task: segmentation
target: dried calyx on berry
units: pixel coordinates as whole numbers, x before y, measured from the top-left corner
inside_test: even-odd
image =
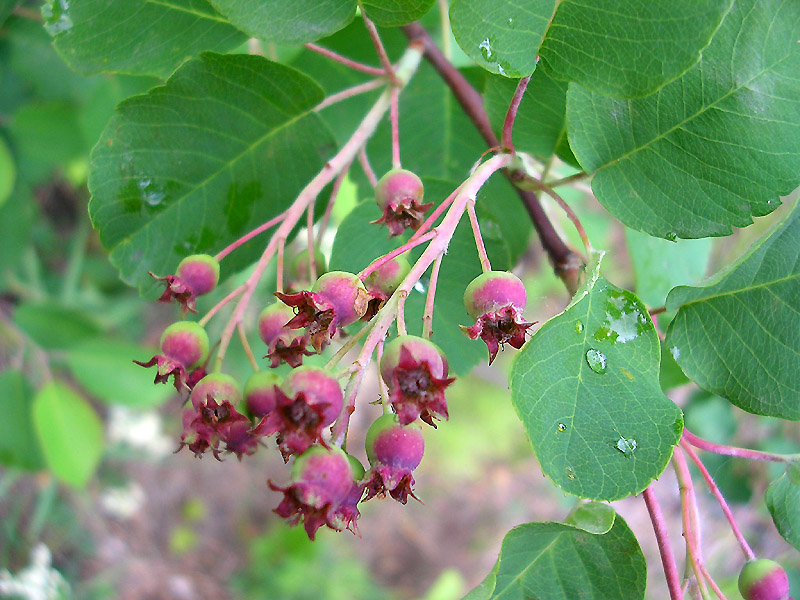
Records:
[[[527,298],[525,287],[521,280],[510,272],[490,271],[480,275],[467,286],[464,295],[465,308],[470,317],[476,319],[476,323],[471,327],[462,326],[462,330],[472,339],[480,338],[486,343],[489,353],[489,365],[493,362],[500,348],[507,343],[518,349],[525,343],[526,332],[536,322],[525,322],[522,317]]]
[[[193,374],[202,369],[202,365],[208,357],[209,349],[209,339],[204,329],[198,323],[187,321],[181,321],[172,324],[166,328],[161,337],[160,345],[162,353],[154,356],[147,362],[133,361],[139,365],[147,368],[157,365],[157,372],[154,383],[166,383],[171,376],[176,390],[190,389],[189,383],[193,381]]]
[[[357,521],[360,516],[360,512],[357,507],[363,496],[365,487],[362,481],[365,475],[365,470],[360,461],[351,455],[346,454],[352,471],[352,484],[350,490],[345,498],[330,516],[331,527],[335,530],[340,531],[346,528],[354,534],[360,536],[357,524]]]
[[[777,562],[767,559],[755,559],[746,563],[740,573],[738,580],[738,586],[744,600],[789,600],[789,584],[788,577],[784,569]]]
[[[294,307],[296,314],[285,326],[294,329],[305,329],[306,337],[318,353],[329,343],[339,327],[344,327],[357,321],[366,313],[369,294],[361,281],[355,274],[339,271],[332,271],[319,278],[310,291],[304,291],[294,294],[274,293],[285,305]]]
[[[159,301],[168,303],[174,300],[181,304],[183,311],[196,312],[195,305],[195,299],[199,296],[209,293],[215,288],[219,280],[220,270],[219,262],[212,256],[204,254],[186,256],[179,264],[175,274],[164,277],[155,276],[152,272],[150,273],[155,279],[166,282],[166,288]]]
[[[313,355],[314,352],[308,349],[308,339],[306,334],[301,330],[291,328],[286,325],[296,317],[293,309],[281,302],[275,302],[263,310],[258,319],[258,331],[263,342],[267,345],[268,351],[264,358],[269,358],[271,368],[277,368],[283,361],[293,368],[300,366],[303,361],[303,357]]]
[[[379,417],[369,428],[366,438],[366,449],[371,468],[364,478],[366,489],[365,501],[377,496],[383,497],[387,494],[402,504],[406,504],[409,495],[419,500],[413,491],[414,480],[412,472],[421,462],[424,452],[424,440],[419,424],[400,425],[397,415],[390,414]]]
[[[191,406],[184,411],[183,418],[184,431],[179,450],[186,446],[199,458],[209,449],[218,461],[223,450],[235,454],[240,460],[243,455],[251,455],[257,450],[258,438],[250,433],[252,425],[249,419],[237,410],[236,406],[241,403],[242,395],[237,382],[230,376],[223,373],[211,373],[197,383],[191,394]]]
[[[396,236],[401,234],[408,228],[415,230],[419,229],[424,219],[425,213],[432,207],[434,203],[422,203],[424,192],[423,183],[417,175],[407,170],[401,169],[393,169],[385,174],[378,182],[375,188],[375,196],[377,205],[383,212],[382,217],[372,223],[385,223],[390,232],[390,236]]]
[[[343,405],[343,396],[337,379],[328,371],[322,368],[310,366],[302,366],[290,372],[282,383],[276,390],[276,406],[254,429],[255,435],[268,435],[276,432],[278,444],[285,461],[292,455],[302,454],[313,444],[320,442],[324,444],[322,437],[322,430],[333,423],[340,413]]]
[[[441,350],[429,340],[419,337],[406,335],[397,337],[386,346],[380,364],[380,372],[389,389],[391,404],[398,416],[400,425],[406,425],[419,418],[435,428],[434,419],[448,419],[448,414],[444,389],[453,382],[455,378],[447,378],[448,364]]]
[[[296,459],[291,469],[291,483],[284,487],[275,485],[272,481],[268,482],[269,488],[284,493],[284,498],[274,512],[288,521],[290,525],[296,525],[302,520],[309,539],[314,540],[317,530],[324,525],[338,531],[342,528],[335,511],[347,498],[352,488],[353,474],[350,462],[344,452],[338,448],[328,448],[313,446]]]
[[[273,372],[267,371],[258,371],[253,373],[247,381],[244,390],[245,404],[248,411],[254,418],[259,419],[263,418],[274,410],[277,404],[277,399],[278,393],[276,389],[280,384],[282,380],[280,376]]]
[[[368,306],[362,320],[368,321],[376,314],[409,273],[411,268],[407,260],[401,255],[386,262],[369,274],[364,280],[364,284],[369,296]]]

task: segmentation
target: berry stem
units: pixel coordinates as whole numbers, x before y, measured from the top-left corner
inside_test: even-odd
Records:
[[[431,239],[437,235],[437,231],[435,229],[415,240],[413,239],[392,251],[375,260],[359,273],[358,277],[363,281],[374,271],[394,258]]]
[[[362,147],[358,154],[358,159],[361,166],[369,182],[373,188],[377,186],[378,180],[374,171],[371,166],[366,152],[366,147]]]
[[[235,241],[215,255],[215,259],[219,262],[234,250],[236,249],[251,239],[282,221],[286,217],[286,212],[283,212]]]
[[[413,234],[409,241],[412,241],[419,237],[427,232],[436,220],[452,203],[461,187],[459,185],[442,203],[441,202],[421,225],[419,229]]]
[[[659,504],[651,486],[647,488],[643,491],[643,496],[653,527],[663,565],[671,600],[683,600],[683,593],[681,589],[680,578],[669,538],[665,520]]]
[[[556,180],[546,182],[546,185],[553,189],[574,183],[582,180],[590,176],[584,172],[579,172],[572,175]]]
[[[308,205],[307,214],[307,236],[308,256],[309,278],[312,283],[317,280],[317,269],[315,253],[314,234],[314,202]]]
[[[724,497],[705,466],[691,447],[686,439],[682,439],[680,443],[681,447],[688,455],[695,464],[703,477],[709,489],[716,499],[725,515],[738,542],[747,560],[753,560],[756,556],[744,537],[734,518],[732,513],[725,500]]]
[[[278,243],[277,254],[276,291],[280,293],[284,293],[284,282],[285,262],[285,258],[284,254],[285,250],[285,238],[281,238]]]
[[[330,198],[317,233],[316,244],[318,246],[320,245],[327,229],[334,206],[338,197],[338,194],[342,184],[349,171],[352,161],[342,169],[342,170],[335,180],[333,184]]]
[[[313,43],[305,43],[304,47],[314,52],[357,71],[377,76],[385,76],[386,74],[384,69],[363,64],[353,60]]]
[[[407,335],[407,331],[404,312],[405,304],[408,295],[408,291],[403,291],[398,296],[396,316],[398,335],[403,336]]]
[[[654,308],[648,311],[651,317],[656,316],[659,314],[665,313],[666,309],[665,305],[660,307]]]
[[[379,78],[348,88],[328,96],[314,108],[314,112],[319,112],[330,106],[347,99],[376,89],[386,84],[384,79]]]
[[[467,208],[469,219],[471,225],[482,270],[485,273],[492,270],[490,260],[489,260],[481,234],[475,210],[475,201],[467,203]]]
[[[263,252],[253,271],[245,283],[245,289],[221,335],[219,349],[214,364],[220,368],[236,325],[241,321],[256,287],[275,252],[280,239],[284,239],[289,235],[308,207],[328,184],[349,164],[375,131],[378,125],[389,108],[391,91],[387,89],[378,99],[351,136],[334,157],[327,161],[321,170],[303,189],[290,207],[282,216],[282,222]],[[419,44],[411,43],[398,63],[397,76],[404,84],[408,81],[418,67],[422,54],[422,49]]]
[[[370,325],[364,325],[356,334],[351,336],[346,343],[342,345],[325,365],[325,368],[329,370],[333,368],[357,343],[370,329]]]
[[[374,46],[380,62],[383,68],[383,73],[396,87],[402,83],[396,77],[395,72],[387,54],[376,27],[373,21],[367,16],[361,1],[359,0],[358,4],[361,10],[361,15],[367,30]]]
[[[260,369],[257,361],[252,351],[246,336],[243,326],[240,321],[237,325],[237,329],[243,348],[248,359],[255,372],[260,370]]]
[[[390,400],[388,387],[378,368],[378,379],[381,396],[382,413],[385,415],[390,413]],[[383,357],[384,340],[378,342],[376,349],[376,361],[379,366]]]
[[[683,438],[687,443],[698,448],[714,453],[748,459],[775,462],[789,462],[798,455],[783,455],[760,451],[724,445],[714,443],[699,437],[684,429]]]
[[[520,79],[508,109],[504,122],[502,130],[502,146],[513,153],[514,147],[512,139],[513,128],[520,103],[531,77],[530,75]]]
[[[217,312],[245,290],[245,283],[236,288],[215,305],[212,309],[210,309],[206,315],[199,320],[198,323],[201,327],[205,327],[208,322]]]
[[[394,88],[391,98],[390,120],[391,124],[392,140],[392,160],[393,168],[397,169],[401,168],[399,132],[399,108],[398,104],[399,88]]]
[[[439,272],[442,260],[444,255],[440,254],[434,261],[428,289],[423,317],[423,329],[422,336],[429,339],[431,338],[433,330],[432,326],[435,296]]]

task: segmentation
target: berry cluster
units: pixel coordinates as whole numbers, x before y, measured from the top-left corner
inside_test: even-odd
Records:
[[[357,533],[358,503],[388,496],[405,505],[409,496],[416,498],[413,472],[423,459],[424,441],[420,422],[436,427],[435,421],[449,419],[445,391],[453,382],[445,354],[428,338],[406,334],[399,304],[414,282],[408,260],[400,254],[380,258],[359,275],[340,271],[325,272],[325,258],[311,246],[291,260],[286,291],[279,280],[276,300],[264,308],[257,318],[257,331],[266,348],[265,358],[270,369],[285,363],[292,369],[284,379],[273,370],[255,370],[242,388],[234,378],[220,371],[221,355],[211,374],[206,372],[210,344],[203,322],[180,321],[167,327],[161,338],[161,353],[140,365],[157,367],[156,383],[172,379],[176,389],[189,391],[179,450],[185,446],[198,457],[209,451],[218,460],[225,453],[241,458],[254,453],[268,437],[273,439],[285,462],[292,462],[289,483],[283,487],[269,481],[270,488],[283,493],[283,499],[275,511],[292,525],[301,523],[312,540],[321,526]],[[519,349],[531,324],[521,318],[527,296],[522,282],[511,273],[487,271],[469,285],[464,295],[466,312],[477,322],[464,330],[469,337],[484,339],[492,362],[505,342]],[[409,228],[418,232],[432,203],[423,203],[423,186],[416,174],[395,168],[382,178],[376,188],[376,201],[384,214],[376,223],[385,224],[393,237]],[[365,443],[369,469],[341,449],[361,375],[374,349],[378,351],[384,413],[370,426]],[[213,256],[197,255],[184,258],[174,275],[156,278],[167,283],[160,301],[178,301],[184,312],[195,311],[195,298],[213,290],[219,279],[219,263]],[[304,365],[304,358],[324,352],[346,327],[364,321],[364,332],[377,332],[367,338],[360,359],[342,373],[332,370],[345,347],[324,367]],[[397,320],[399,335],[384,345],[388,324]],[[351,377],[344,392],[338,380]]]

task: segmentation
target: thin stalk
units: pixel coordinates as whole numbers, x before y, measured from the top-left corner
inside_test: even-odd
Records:
[[[200,319],[197,323],[203,328],[215,314],[222,308],[239,295],[246,289],[246,285],[242,284],[236,288],[221,300]]]
[[[697,467],[704,479],[709,489],[716,499],[729,523],[734,534],[744,554],[748,561],[756,558],[755,554],[742,533],[730,509],[721,492],[705,466],[691,447],[686,439],[682,439],[680,443],[681,447],[686,452]]]
[[[285,263],[285,237],[281,237],[278,242],[277,252],[276,291],[280,293],[284,293]]]
[[[317,233],[316,244],[319,247],[321,243],[328,226],[336,200],[337,200],[340,188],[349,171],[352,161],[340,172],[340,173],[335,180],[332,187],[331,195]]]
[[[651,486],[644,490],[643,496],[653,527],[659,550],[670,594],[670,600],[683,600],[683,595],[681,587],[680,578],[669,538],[667,529],[663,514]]]
[[[503,125],[501,138],[503,147],[513,152],[514,148],[512,138],[513,128],[520,103],[530,80],[530,75],[520,79],[509,106]]]
[[[401,168],[399,132],[399,104],[398,100],[399,94],[399,88],[394,88],[391,99],[390,117],[392,138],[392,160],[393,168],[397,169]]]
[[[375,260],[357,275],[363,281],[373,272],[394,258],[431,239],[437,235],[436,229],[414,240],[411,240],[403,245]]]
[[[316,44],[310,43],[305,43],[305,48],[357,71],[377,76],[385,76],[385,70],[381,68],[366,65],[345,57],[333,51],[327,49]]]
[[[361,15],[367,30],[374,46],[380,62],[383,68],[383,72],[395,86],[400,83],[395,74],[394,69],[390,61],[375,25],[366,15],[361,0],[358,3],[361,8]]]
[[[345,344],[342,345],[326,364],[325,368],[330,370],[351,350],[370,329],[370,325],[365,325],[355,334],[350,337]]]
[[[243,348],[248,359],[255,372],[261,369],[260,368],[256,359],[251,349],[248,341],[245,334],[243,326],[240,321],[237,325],[237,329]]]
[[[378,370],[378,379],[381,396],[382,411],[384,415],[391,413],[390,406],[390,399],[388,387],[382,376],[379,367]],[[376,346],[376,362],[380,366],[383,354],[384,342],[382,339]]]
[[[697,518],[698,512],[693,484],[685,459],[678,449],[673,454],[673,464],[678,480],[681,499],[681,506],[683,533],[686,543],[686,558],[688,565],[694,574],[701,594],[703,598],[708,598],[708,590],[700,567],[703,563],[700,538],[699,522]]]
[[[283,212],[235,241],[215,255],[215,260],[220,261],[233,251],[251,239],[282,221],[287,212]]]
[[[562,186],[571,184],[575,182],[583,180],[589,176],[586,172],[579,172],[574,174],[557,180],[551,181],[546,182],[546,185],[554,189]]]
[[[441,203],[434,210],[428,218],[422,223],[420,227],[412,236],[409,241],[411,241],[421,236],[427,232],[439,216],[450,206],[460,190],[461,186],[459,186]]]
[[[317,279],[317,269],[315,253],[313,224],[314,212],[314,203],[309,205],[307,212],[307,234],[308,256],[309,279],[312,282]]]
[[[422,336],[428,338],[432,337],[433,327],[432,329],[434,304],[435,300],[435,295],[441,263],[444,255],[440,254],[433,263],[432,271],[428,288],[424,313],[422,318],[423,322],[423,329]]]
[[[473,233],[482,270],[485,273],[492,270],[490,261],[481,235],[476,213],[475,210],[475,204],[474,201],[467,204],[467,209]]]
[[[376,79],[348,88],[328,96],[313,109],[314,112],[319,112],[329,107],[347,99],[373,90],[383,86],[386,83],[384,79]]]
[[[397,322],[398,336],[403,336],[407,335],[407,329],[406,327],[404,310],[408,292],[404,290],[398,296],[396,313],[397,312],[396,318]]]
[[[368,157],[366,153],[366,147],[362,147],[358,154],[358,159],[361,166],[369,182],[373,188],[377,185],[378,181],[375,173],[370,164]]]
[[[699,437],[684,429],[683,438],[689,444],[698,448],[714,453],[748,459],[775,462],[789,462],[794,459],[797,455],[784,455],[742,448],[713,443],[709,441]]]

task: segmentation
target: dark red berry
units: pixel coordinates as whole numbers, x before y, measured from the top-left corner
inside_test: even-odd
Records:
[[[201,366],[208,357],[209,349],[209,339],[204,329],[198,323],[187,321],[181,321],[172,324],[166,328],[161,337],[161,354],[156,355],[147,362],[134,361],[135,363],[145,367],[157,366],[157,372],[154,383],[166,383],[172,376],[174,386],[178,391],[188,388],[187,381],[192,372]]]
[[[417,230],[423,222],[425,213],[432,207],[433,203],[422,204],[424,192],[423,184],[417,175],[409,171],[401,169],[393,169],[385,174],[378,182],[375,188],[375,196],[377,204],[383,213],[381,218],[373,223],[385,223],[392,237],[402,234],[405,229],[409,228]]]
[[[280,385],[282,378],[274,372],[268,371],[259,371],[252,374],[245,385],[244,392],[246,406],[251,415],[256,419],[260,419],[272,412],[277,404],[277,392],[275,388]]]
[[[440,349],[430,341],[417,336],[399,336],[386,346],[380,365],[381,374],[390,391],[390,401],[397,414],[401,425],[407,425],[418,417],[435,428],[434,419],[448,419],[448,413],[445,398],[445,388],[455,380],[447,377],[447,363]]]
[[[150,273],[154,278],[166,282],[166,289],[158,301],[165,302],[176,301],[181,304],[184,312],[188,311],[195,312],[195,300],[198,296],[206,294],[215,288],[219,280],[220,267],[218,261],[212,256],[205,254],[187,256],[179,264],[175,274],[164,277],[158,277]]]
[[[756,559],[746,563],[739,575],[738,586],[744,600],[789,600],[789,582],[786,572],[777,562],[767,559]]]
[[[480,338],[486,343],[489,353],[489,365],[493,362],[500,348],[507,343],[518,350],[525,343],[527,330],[535,323],[523,321],[522,315],[527,299],[525,287],[521,280],[510,272],[490,271],[480,275],[467,286],[464,295],[464,303],[467,313],[477,321],[472,327],[462,327],[463,331],[472,339]]]
[[[291,455],[304,453],[311,445],[322,441],[322,430],[336,420],[342,410],[343,396],[337,379],[325,369],[311,366],[302,366],[290,372],[277,390],[276,408],[261,421],[253,432],[259,435],[278,434],[278,444],[285,461]]]
[[[369,300],[367,310],[361,320],[369,320],[378,312],[385,302],[398,287],[409,273],[411,267],[405,257],[399,256],[388,261],[369,274],[364,281],[365,288],[369,294]]]
[[[344,452],[338,448],[325,448],[314,445],[297,458],[291,469],[291,483],[284,487],[278,486],[269,480],[269,488],[284,493],[284,498],[274,512],[285,519],[293,526],[302,521],[308,537],[313,540],[318,529],[324,525],[337,530],[342,529],[334,518],[335,509],[347,498],[353,484],[353,473],[348,459]]]
[[[283,361],[293,368],[300,366],[303,361],[303,357],[315,354],[308,349],[308,340],[306,334],[300,330],[291,328],[286,325],[296,317],[293,309],[281,302],[275,302],[263,310],[258,319],[258,328],[261,339],[267,345],[268,353],[264,356],[270,359],[272,368],[277,368]]]
[[[366,438],[366,449],[371,468],[365,477],[366,485],[366,500],[388,494],[396,500],[405,504],[409,495],[417,499],[413,491],[414,480],[412,472],[421,462],[424,452],[424,439],[419,425],[415,424],[404,426],[400,425],[397,415],[384,415],[376,420],[368,430]]]

